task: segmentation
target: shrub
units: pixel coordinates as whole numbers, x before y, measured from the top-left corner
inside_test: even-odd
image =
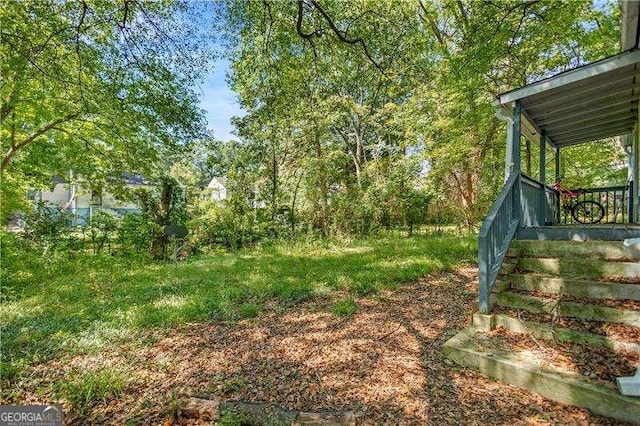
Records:
[[[123,218],[118,229],[118,239],[124,251],[125,250],[132,249],[138,251],[144,251],[149,250],[152,241],[154,237],[156,225],[151,222],[147,217],[140,213],[129,213],[123,217]]]
[[[183,226],[187,221],[187,196],[185,188],[174,178],[165,175],[158,178],[158,185],[153,189],[142,189],[137,192],[137,196],[142,210],[142,214],[148,221],[154,225],[152,233],[153,237],[151,241],[150,252],[154,259],[167,259],[167,249],[170,245],[170,241],[167,235],[163,232],[163,228],[168,225],[174,225]]]
[[[72,222],[72,217],[71,213],[56,206],[50,206],[43,202],[38,202],[33,210],[29,212],[25,215],[25,236],[33,242],[46,247],[55,247],[60,244],[63,236],[70,233],[70,226]]]
[[[196,207],[193,218],[187,226],[190,230],[189,239],[189,244],[192,249],[223,247],[230,250],[236,249],[253,244],[259,240],[260,234],[256,228],[254,218],[248,213],[240,211],[233,206],[233,202],[217,202],[209,200],[200,202]]]
[[[92,215],[88,224],[84,230],[88,232],[93,249],[93,254],[99,254],[106,245],[111,249],[111,242],[119,225],[120,219],[116,216],[106,212],[100,211]]]

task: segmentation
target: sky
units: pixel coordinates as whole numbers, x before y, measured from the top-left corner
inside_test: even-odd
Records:
[[[234,129],[231,123],[231,117],[244,115],[238,103],[235,95],[229,88],[225,81],[225,75],[230,65],[229,61],[225,59],[219,59],[215,63],[210,74],[204,83],[198,90],[200,104],[200,108],[206,111],[206,116],[208,123],[207,128],[213,131],[214,137],[219,140],[239,139],[231,133]]]
[[[195,19],[195,23],[203,35],[208,35],[206,39],[212,54],[218,57],[210,68],[208,75],[203,83],[196,86],[195,90],[198,95],[200,108],[204,110],[207,121],[207,128],[212,131],[216,139],[225,141],[239,138],[231,133],[234,129],[231,123],[231,116],[242,116],[243,112],[234,93],[230,90],[225,80],[226,74],[230,68],[230,62],[225,57],[221,34],[216,33],[226,26],[223,21],[225,2],[204,2],[196,0],[191,0],[192,14],[189,19]]]

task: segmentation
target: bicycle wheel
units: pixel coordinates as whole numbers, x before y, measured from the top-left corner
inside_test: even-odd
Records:
[[[586,224],[592,224],[600,222],[604,216],[605,212],[604,207],[599,203],[595,201],[586,200],[588,201],[581,201],[577,203],[572,207],[571,212],[572,216],[577,223]]]

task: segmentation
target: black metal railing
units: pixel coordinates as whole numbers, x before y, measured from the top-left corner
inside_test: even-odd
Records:
[[[568,202],[568,208],[562,206],[562,201],[558,199],[560,205],[554,222],[561,225],[571,225],[578,224],[571,215],[571,205],[581,201],[594,201],[600,204],[604,209],[604,215],[600,223],[606,224],[629,223],[629,186],[612,186],[610,187],[581,189],[582,190],[571,190],[577,192],[581,192],[581,195],[577,198]]]

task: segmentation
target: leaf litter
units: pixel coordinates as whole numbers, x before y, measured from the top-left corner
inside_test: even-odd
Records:
[[[265,312],[256,318],[234,322],[216,321],[149,330],[146,337],[99,353],[69,356],[32,367],[26,380],[20,381],[8,397],[3,393],[3,403],[46,403],[60,400],[64,405],[66,422],[70,424],[123,424],[127,422],[148,424],[199,423],[179,417],[179,397],[184,396],[273,404],[287,409],[309,411],[352,411],[360,424],[619,424],[585,410],[559,404],[527,391],[458,366],[442,357],[442,347],[447,340],[469,324],[477,301],[477,268],[465,266],[453,271],[436,273],[410,284],[355,300],[359,308],[349,317],[337,317],[331,313],[332,301],[325,298],[307,300],[282,312],[280,308]],[[121,393],[93,403],[82,416],[56,392],[57,385],[78,372],[117,367],[127,370],[128,378]]]

